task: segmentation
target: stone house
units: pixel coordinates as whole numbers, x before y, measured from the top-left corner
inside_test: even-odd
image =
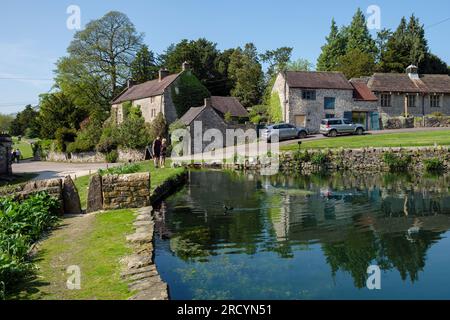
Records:
[[[212,141],[204,141],[203,138],[206,131],[210,129],[218,130],[222,134],[223,140],[223,146],[226,146],[226,129],[241,129],[245,130],[249,128],[247,125],[239,123],[238,119],[248,119],[249,115],[248,112],[236,98],[232,97],[223,97],[213,96],[209,98],[206,98],[203,106],[191,108],[180,118],[180,122],[184,124],[189,130],[191,139],[190,144],[190,149],[193,154],[202,152]],[[230,122],[225,121],[225,116],[228,112],[231,116],[232,121]],[[195,122],[201,122],[201,130],[195,130]],[[195,145],[194,141],[202,141],[202,144]]]
[[[288,71],[278,74],[271,94],[278,94],[282,112],[282,117],[284,122],[307,128],[311,133],[315,133],[319,131],[321,120],[325,118],[342,117],[353,119],[354,121],[365,125],[367,130],[379,130],[379,119],[377,105],[377,97],[368,89],[366,84],[361,81],[349,82],[343,74],[339,72],[317,72],[295,71]]]
[[[450,77],[447,75],[418,74],[418,68],[412,65],[407,68],[406,73],[402,74],[398,73],[376,73],[370,77],[361,78],[351,80],[354,81],[366,83],[368,88],[378,97],[378,109],[381,115],[388,117],[395,117],[407,115],[416,116],[425,116],[437,112],[450,116]]]
[[[178,117],[176,108],[172,96],[172,92],[178,93],[178,88],[180,76],[185,73],[191,73],[189,65],[186,61],[182,66],[182,71],[177,74],[171,74],[166,70],[160,69],[158,79],[153,80],[137,85],[133,85],[130,80],[126,89],[117,97],[112,102],[111,115],[118,125],[124,120],[123,102],[131,102],[133,106],[140,106],[141,111],[145,121],[149,123],[153,121],[157,115],[161,112],[164,116],[168,124],[173,123]]]

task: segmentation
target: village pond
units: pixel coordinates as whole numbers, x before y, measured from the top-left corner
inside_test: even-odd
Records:
[[[171,299],[450,299],[450,176],[435,176],[413,177],[408,175],[345,173],[329,175],[321,174],[294,177],[281,175],[269,177],[232,172],[214,171],[191,171],[185,188],[162,203],[156,210],[156,244],[155,260],[162,278],[169,284]],[[376,264],[381,270],[381,290],[369,290],[366,286],[367,268]]]

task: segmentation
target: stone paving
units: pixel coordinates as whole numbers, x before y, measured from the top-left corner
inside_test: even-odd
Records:
[[[133,254],[122,259],[124,270],[121,274],[121,277],[129,282],[129,289],[137,293],[129,300],[168,300],[169,298],[167,285],[160,277],[154,263],[153,256],[154,247],[153,246],[154,222],[152,214],[152,207],[145,207],[137,210],[137,215],[134,224],[135,232],[127,237],[127,241],[133,248]]]

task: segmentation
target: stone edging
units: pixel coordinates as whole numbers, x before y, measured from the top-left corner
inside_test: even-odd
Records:
[[[168,179],[162,184],[155,188],[151,194],[150,199],[150,204],[154,204],[162,200],[174,192],[186,183],[188,179],[188,172],[186,171]]]
[[[152,214],[152,207],[145,207],[136,210],[136,219],[134,223],[135,232],[126,237],[127,242],[133,247],[133,254],[122,259],[122,262],[125,266],[125,270],[121,274],[121,278],[129,281],[129,290],[137,293],[128,300],[168,300],[169,297],[167,284],[161,279],[154,263],[154,247],[153,243],[154,231],[154,220]]]

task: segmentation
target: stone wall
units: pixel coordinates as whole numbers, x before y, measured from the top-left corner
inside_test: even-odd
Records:
[[[70,153],[54,152],[52,151],[47,154],[45,158],[46,161],[59,162],[87,163],[106,163],[106,155],[102,153],[96,152]],[[145,160],[145,150],[119,149],[118,152],[118,162],[132,162],[141,161]]]
[[[450,117],[448,116],[437,117],[433,116],[417,117],[389,117],[384,114],[382,117],[382,121],[383,129],[394,129],[411,128],[434,127],[450,127]]]
[[[137,174],[119,175],[108,175],[102,177],[102,185],[103,207],[104,210],[110,210],[124,208],[136,208],[145,207],[150,205],[150,173],[135,173]]]

